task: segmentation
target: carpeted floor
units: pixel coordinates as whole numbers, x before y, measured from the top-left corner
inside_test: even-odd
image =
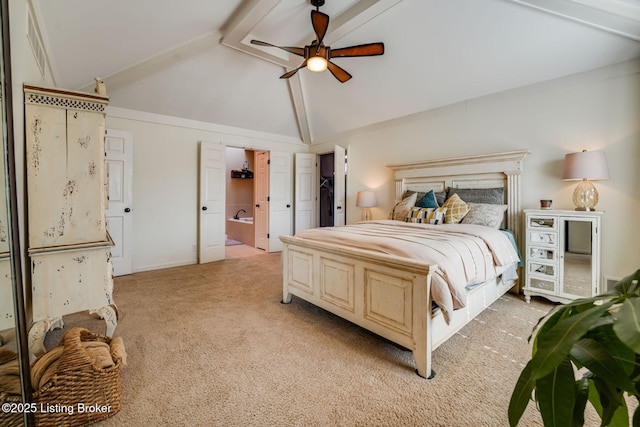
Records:
[[[130,364],[122,369],[122,410],[99,426],[484,426],[507,426],[507,406],[514,385],[530,354],[527,338],[537,320],[547,312],[552,305],[536,298],[529,306],[516,296],[508,294],[438,349],[434,353],[435,379],[425,380],[415,375],[412,354],[366,331],[296,298],[288,305],[281,304],[280,254],[266,254],[213,263],[140,273],[116,278],[114,295],[120,314],[116,335],[123,336]],[[103,323],[74,315],[64,328],[84,323],[98,332],[104,332]],[[542,426],[536,411],[530,403],[520,426]],[[54,331],[47,335],[47,342],[55,342],[63,331]]]

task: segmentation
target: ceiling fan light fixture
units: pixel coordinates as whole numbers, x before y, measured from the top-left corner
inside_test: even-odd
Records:
[[[310,71],[317,72],[321,72],[327,69],[328,64],[326,59],[320,56],[312,56],[314,57],[309,58],[307,62],[307,67]]]
[[[276,46],[269,43],[257,40],[251,40],[252,44],[279,48],[297,56],[304,57],[304,61],[298,67],[288,71],[280,76],[281,79],[288,79],[297,73],[299,69],[306,68],[313,72],[321,72],[328,69],[334,77],[342,83],[347,81],[353,77],[345,70],[331,61],[335,57],[352,57],[373,56],[382,55],[384,52],[384,44],[380,42],[358,45],[337,49],[332,49],[328,46],[324,45],[323,41],[329,26],[329,16],[319,11],[319,7],[323,5],[326,0],[308,0],[317,9],[311,11],[311,22],[316,38],[308,45],[301,47]]]

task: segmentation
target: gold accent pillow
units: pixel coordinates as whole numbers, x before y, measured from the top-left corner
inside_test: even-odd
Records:
[[[452,196],[448,198],[442,206],[447,208],[445,215],[445,223],[449,224],[458,223],[462,220],[469,210],[468,204],[463,201],[457,194],[453,194]]]

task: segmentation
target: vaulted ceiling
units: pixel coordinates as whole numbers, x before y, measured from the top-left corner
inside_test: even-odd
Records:
[[[477,97],[622,62],[640,57],[640,0],[327,0],[320,10],[332,17],[324,44],[336,48],[379,41],[385,44],[384,56],[334,59],[354,77],[342,85],[327,71],[315,74],[303,68],[291,79],[279,79],[280,74],[301,64],[301,58],[275,48],[264,48],[248,43],[253,38],[281,46],[305,46],[315,38],[310,20],[311,5],[308,0],[108,0],[30,0],[56,85],[68,89],[92,90],[96,75],[104,79],[113,106],[246,129],[298,139],[308,144],[326,141],[358,128]]]

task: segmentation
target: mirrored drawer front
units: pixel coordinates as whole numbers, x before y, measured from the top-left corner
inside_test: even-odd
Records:
[[[530,243],[539,244],[556,245],[557,239],[557,233],[542,232],[534,231],[530,231]]]
[[[533,273],[546,276],[552,278],[556,277],[556,266],[534,262],[528,263],[529,269],[529,273]]]
[[[530,277],[529,280],[529,287],[534,289],[547,291],[548,292],[555,292],[555,282],[551,280],[539,279],[540,278]]]
[[[557,222],[555,217],[529,217],[529,221],[528,228],[537,228],[556,229]]]
[[[548,249],[542,248],[530,247],[528,255],[529,259],[534,260],[547,260],[551,261],[556,259],[556,254],[554,249]]]

